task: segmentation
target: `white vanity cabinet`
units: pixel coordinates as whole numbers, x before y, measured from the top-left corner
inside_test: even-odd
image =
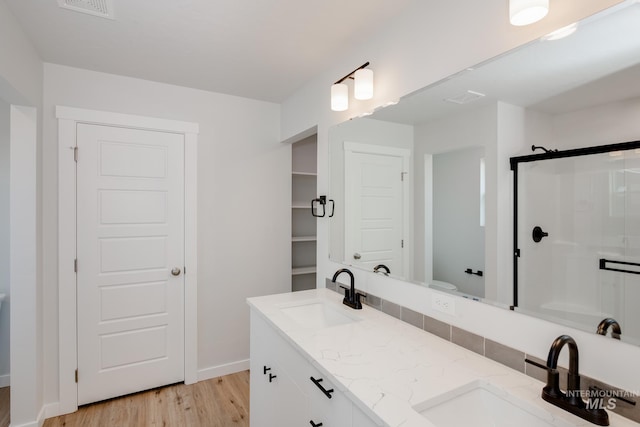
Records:
[[[372,427],[378,425],[371,420],[341,392],[334,385],[333,381],[318,371],[291,345],[282,337],[259,315],[252,310],[251,314],[250,409],[251,427],[301,427],[305,426],[340,427]]]
[[[265,324],[261,324],[254,330],[252,320],[251,343],[250,382],[250,419],[252,427],[286,426],[303,426],[308,413],[308,400],[305,394],[291,378],[288,372],[283,368],[284,364],[277,356],[274,343]]]

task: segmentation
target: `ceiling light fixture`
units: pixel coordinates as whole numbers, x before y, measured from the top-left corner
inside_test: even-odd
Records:
[[[509,0],[509,11],[510,23],[515,26],[525,26],[537,22],[546,16],[549,10],[549,0]]]
[[[347,84],[342,82],[349,78],[354,79],[354,98],[360,100],[367,100],[373,98],[373,71],[365,68],[371,63],[367,62],[334,83],[331,88],[331,109],[334,111],[343,111],[347,110],[349,105],[348,88]]]

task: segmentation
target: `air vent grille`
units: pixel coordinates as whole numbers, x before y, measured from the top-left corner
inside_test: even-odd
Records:
[[[445,99],[445,101],[451,102],[457,104],[466,104],[477,100],[486,96],[484,94],[470,90],[467,91],[459,95]]]
[[[114,19],[112,0],[58,0],[58,3],[61,8],[67,9],[83,13],[110,19]]]

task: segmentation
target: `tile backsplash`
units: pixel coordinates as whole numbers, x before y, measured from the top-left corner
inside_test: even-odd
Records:
[[[467,331],[371,294],[366,294],[366,298],[362,299],[363,303],[371,307],[453,343],[461,346],[541,381],[546,383],[546,371],[533,365],[525,363],[524,359],[529,359],[545,366],[545,361],[484,337]],[[624,399],[616,399],[615,407],[611,411],[636,422],[640,422],[640,403],[632,404],[640,399],[638,390],[630,391],[621,390],[615,387],[581,374],[582,388],[586,390],[593,386],[598,387],[606,397],[623,397]],[[559,367],[561,388],[566,389],[567,368]],[[326,287],[336,292],[343,293],[330,279],[326,279]]]

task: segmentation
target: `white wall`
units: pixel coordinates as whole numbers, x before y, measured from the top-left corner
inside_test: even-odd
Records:
[[[551,128],[550,144],[554,144],[554,148],[564,149],[596,145],[601,145],[638,140],[640,132],[640,122],[638,118],[640,114],[640,97],[636,97],[605,104],[569,113],[555,115],[550,118]]]
[[[549,15],[539,23],[525,27],[512,27],[508,22],[506,1],[500,0],[477,2],[456,0],[447,2],[415,2],[414,9],[391,22],[371,39],[351,51],[349,55],[335,60],[326,71],[300,89],[283,104],[282,123],[283,139],[316,125],[318,130],[318,190],[321,195],[328,189],[328,131],[329,127],[390,100],[398,98],[453,73],[480,62],[620,2],[615,0],[572,0],[553,2]],[[429,305],[433,290],[355,270],[358,288],[446,321],[542,358],[546,358],[550,343],[560,334],[568,332],[567,328],[498,308],[464,299],[456,299],[456,316],[447,316],[433,311]],[[524,153],[524,112],[506,105],[499,105],[498,139],[514,141],[510,146],[496,148],[496,181],[486,186],[496,185],[497,193],[486,203],[494,205],[497,213],[491,220],[498,231],[495,244],[499,252],[487,255],[487,264],[495,263],[498,283],[510,281],[512,256],[498,258],[498,253],[511,253],[511,177],[507,160],[510,156]],[[635,372],[635,365],[640,355],[640,348],[576,330],[571,332],[581,346],[581,370],[587,374],[624,388],[635,390],[638,384],[628,372]],[[331,112],[329,106],[329,89],[332,82],[366,60],[370,61],[375,72],[376,95],[372,101],[354,102],[351,109],[343,113]],[[328,261],[328,220],[318,221],[318,285],[323,286],[325,277],[330,277],[340,265]],[[610,364],[611,354],[615,354],[616,364]]]
[[[4,0],[0,0],[0,78],[0,93],[5,100],[15,104],[39,106],[42,98],[42,63],[37,53],[6,5]]]
[[[9,385],[10,363],[9,349],[10,337],[9,318],[10,302],[8,298],[10,294],[9,272],[10,254],[9,233],[10,229],[9,216],[9,189],[10,167],[9,157],[10,153],[9,126],[10,120],[10,106],[0,98],[0,293],[6,294],[7,298],[0,309],[0,387]]]
[[[36,426],[42,414],[43,390],[43,364],[45,359],[42,350],[42,338],[41,283],[38,277],[39,272],[38,199],[37,144],[38,120],[37,109],[33,107],[10,105],[10,237],[10,267],[11,302],[10,321],[11,326],[10,349],[11,381],[11,417],[12,425],[18,427]]]
[[[195,122],[201,126],[198,144],[198,301],[199,367],[201,379],[248,367],[249,347],[249,321],[246,297],[287,291],[290,281],[290,185],[291,147],[280,143],[279,123],[280,105],[270,103],[45,63],[44,92],[44,174],[45,306],[46,401],[54,402],[58,400],[57,344],[57,191],[57,166],[57,123],[53,112],[56,105],[102,110]]]
[[[37,119],[42,103],[42,63],[37,52],[5,4],[4,0],[0,0],[0,97],[11,105],[11,133],[21,140],[10,142],[14,148],[11,153],[11,173],[15,178],[24,176],[25,180],[15,180],[11,185],[11,198],[19,203],[11,203],[11,233],[16,237],[17,253],[12,250],[12,265],[18,267],[11,270],[12,305],[11,316],[11,376],[12,382],[11,417],[13,426],[29,426],[36,422],[43,403],[43,381],[42,368],[45,359],[42,350],[42,274],[40,261],[42,252],[40,199],[41,195],[40,177],[41,147],[41,127]]]

